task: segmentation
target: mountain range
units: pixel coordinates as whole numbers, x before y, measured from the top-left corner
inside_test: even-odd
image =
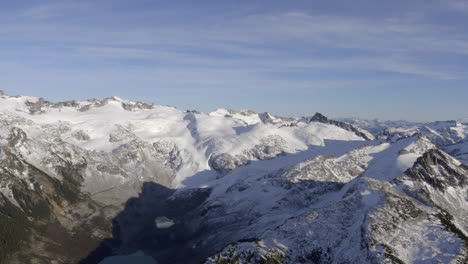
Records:
[[[331,119],[319,113],[309,117],[291,118],[245,110],[219,109],[209,113],[181,110],[174,107],[129,101],[116,97],[83,101],[51,102],[38,97],[6,95],[0,94],[0,263],[204,263],[208,264],[235,263],[468,263],[468,125],[462,121],[447,121],[423,123],[352,119]]]

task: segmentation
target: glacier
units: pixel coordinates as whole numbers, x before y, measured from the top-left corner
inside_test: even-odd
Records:
[[[466,146],[467,124],[457,121],[423,123],[370,121],[354,119],[331,119],[319,113],[309,117],[293,118],[245,110],[218,109],[208,113],[181,110],[174,107],[129,101],[118,97],[80,101],[51,102],[39,97],[0,94],[0,221],[12,228],[0,230],[12,247],[0,253],[10,263],[115,263],[141,260],[150,263],[428,263],[463,263],[467,261],[468,229],[468,168],[466,164]]]

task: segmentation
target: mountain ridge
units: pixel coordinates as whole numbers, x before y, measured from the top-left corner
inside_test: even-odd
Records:
[[[14,97],[0,95],[0,221],[11,227],[4,251],[0,251],[0,256],[12,263],[97,263],[110,256],[143,254],[163,263],[269,263],[363,263],[464,262],[467,257],[466,199],[468,176],[466,165],[452,157],[450,153],[465,153],[462,148],[449,149],[463,143],[465,125],[451,122],[433,123],[426,127],[388,127],[376,137],[359,127],[328,118],[319,113],[311,117],[287,118],[247,110],[239,111],[221,109],[208,113],[180,110],[174,107],[140,104],[119,98],[94,99],[80,102],[52,103],[33,97]],[[13,223],[8,215],[15,216]]]

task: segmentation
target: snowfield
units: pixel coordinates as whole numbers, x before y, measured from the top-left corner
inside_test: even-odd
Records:
[[[98,103],[90,101],[58,106],[45,104],[40,107],[38,112],[32,113],[26,104],[40,102],[40,98],[32,97],[12,97],[3,95],[0,99],[0,110],[5,120],[24,131],[29,138],[47,141],[59,140],[86,151],[112,153],[117,151],[121,147],[135,140],[152,144],[156,143],[167,146],[176,146],[183,161],[175,173],[171,185],[175,187],[185,187],[184,181],[187,177],[210,169],[208,162],[211,156],[216,154],[227,153],[234,155],[242,154],[271,136],[277,136],[285,141],[281,152],[292,153],[306,150],[310,145],[323,146],[326,140],[353,140],[362,141],[362,138],[353,133],[332,125],[315,122],[305,123],[296,121],[293,126],[289,126],[291,122],[285,121],[279,121],[274,124],[262,122],[258,114],[243,115],[244,112],[228,115],[228,110],[220,110],[210,113],[192,113],[165,106],[151,106],[151,109],[138,109],[132,112],[124,109],[123,104],[134,105],[135,103],[116,97],[105,99]],[[83,112],[82,108],[90,106],[88,110]],[[10,133],[5,131],[4,135]]]
[[[208,113],[181,110],[171,107],[129,101],[116,97],[84,101],[48,102],[41,98],[24,96],[9,96],[2,94],[0,98],[0,194],[26,212],[27,201],[18,192],[19,185],[24,193],[32,192],[42,197],[55,197],[47,200],[62,227],[73,235],[82,223],[71,218],[76,212],[86,212],[87,222],[97,216],[114,217],[114,239],[122,239],[108,244],[110,257],[99,263],[119,263],[139,261],[143,263],[265,263],[463,263],[467,261],[468,229],[468,169],[465,165],[467,125],[454,121],[414,124],[400,122],[394,127],[386,127],[384,122],[353,120],[361,128],[317,114],[312,117],[288,118],[245,110],[237,111],[221,109]],[[93,205],[74,204],[77,195]],[[57,193],[65,197],[65,202],[58,202]],[[116,217],[109,208],[122,210]],[[364,128],[371,128],[373,135]]]

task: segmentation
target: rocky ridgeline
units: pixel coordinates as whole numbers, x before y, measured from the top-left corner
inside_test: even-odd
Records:
[[[374,140],[375,138],[373,135],[366,131],[362,129],[356,127],[350,124],[343,122],[330,119],[320,113],[316,113],[314,116],[310,117],[306,117],[303,119],[307,122],[320,122],[322,123],[334,125],[355,133],[359,136],[364,138],[367,140]]]
[[[246,111],[220,111],[214,116],[193,111],[187,112],[114,98],[54,103],[27,97],[15,98],[0,94],[2,102],[14,105],[0,114],[0,227],[0,263],[98,263],[105,257],[112,255],[126,255],[141,251],[162,263],[411,263],[419,262],[465,263],[467,259],[468,206],[467,201],[468,167],[430,143],[433,139],[421,130],[416,133],[390,133],[375,141],[368,132],[343,122],[332,120],[318,113],[309,118],[293,119]],[[46,117],[50,110],[69,107],[78,111],[62,111],[58,121]],[[99,116],[105,106],[113,115]],[[459,128],[446,130],[454,139]]]
[[[99,99],[91,99],[84,101],[76,101],[76,100],[60,102],[53,102],[47,101],[42,98],[38,98],[38,100],[34,102],[28,101],[25,103],[29,110],[30,114],[38,114],[45,113],[47,109],[52,108],[58,109],[63,108],[73,108],[79,111],[84,112],[88,111],[92,108],[97,108],[102,107],[106,105],[110,102],[117,102],[121,103],[123,109],[129,111],[133,111],[147,109],[153,109],[155,105],[142,102],[123,102],[120,98],[116,97],[109,97],[111,98]]]

